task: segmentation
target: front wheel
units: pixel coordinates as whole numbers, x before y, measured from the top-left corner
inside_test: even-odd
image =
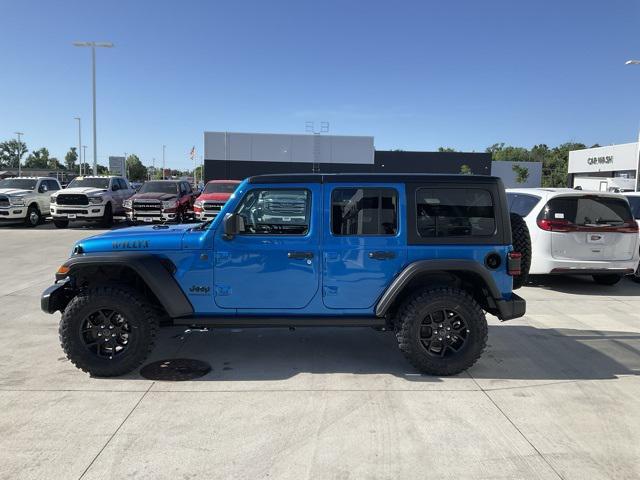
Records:
[[[27,214],[25,220],[25,225],[29,227],[34,227],[42,222],[42,216],[39,209],[36,205],[32,205],[28,207]]]
[[[622,277],[616,274],[598,274],[593,276],[594,281],[598,284],[610,286],[616,284],[620,281]]]
[[[411,364],[423,373],[441,376],[455,375],[471,367],[478,359],[486,346],[488,333],[487,322],[483,311],[474,299],[465,291],[447,288],[419,292],[408,299],[401,308],[396,329],[396,334],[400,349]]]
[[[136,291],[114,287],[99,287],[85,291],[74,297],[65,309],[60,322],[59,333],[61,345],[68,359],[78,368],[94,376],[105,377],[119,376],[131,372],[143,363],[153,348],[158,322],[154,308],[149,304]]]
[[[103,216],[101,220],[101,226],[105,227],[106,228],[111,227],[113,223],[113,212],[112,208],[111,203],[107,203],[104,210]]]

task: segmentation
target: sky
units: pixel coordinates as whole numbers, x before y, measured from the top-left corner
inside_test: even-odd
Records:
[[[636,141],[640,124],[640,66],[624,66],[625,59],[640,58],[640,1],[532,1],[354,1],[341,0],[251,1],[18,1],[1,0],[3,24],[0,46],[0,142],[21,131],[30,150],[46,147],[59,159],[78,142],[76,116],[82,117],[82,143],[87,145],[87,160],[92,162],[91,49],[73,47],[73,41],[111,41],[115,48],[97,50],[97,107],[98,163],[107,164],[108,155],[138,154],[145,165],[160,165],[164,143],[168,167],[185,169],[193,165],[188,155],[192,146],[203,155],[203,131],[305,133],[305,121],[329,122],[331,135],[373,135],[376,149],[433,150],[443,145],[465,151],[481,151],[495,142],[530,147],[541,142],[551,146],[570,141],[601,145]]]

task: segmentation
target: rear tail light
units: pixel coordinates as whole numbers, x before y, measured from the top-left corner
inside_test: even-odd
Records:
[[[537,224],[541,229],[546,231],[565,232],[576,231],[576,226],[567,220],[563,219],[548,219],[542,218],[537,220]]]
[[[619,227],[617,227],[615,231],[617,231],[621,233],[638,233],[639,229],[638,222],[634,220],[633,220],[626,222],[623,226]]]
[[[560,232],[602,232],[625,233],[639,233],[639,228],[638,223],[634,220],[628,221],[621,225],[615,225],[615,226],[603,224],[604,225],[576,225],[564,219],[546,219],[542,218],[537,220],[538,227],[545,231]]]
[[[507,271],[508,275],[512,276],[516,276],[521,275],[521,264],[522,254],[519,252],[509,252],[507,255]]]

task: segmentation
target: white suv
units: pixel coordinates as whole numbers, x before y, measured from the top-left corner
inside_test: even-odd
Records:
[[[46,177],[18,177],[0,180],[0,223],[18,223],[23,222],[28,226],[33,227],[41,223],[49,213],[49,203],[51,193],[62,189],[57,179]]]
[[[77,177],[68,184],[67,188],[51,196],[50,213],[57,228],[66,228],[71,220],[78,220],[99,221],[105,228],[112,224],[114,215],[124,215],[123,202],[135,193],[125,178],[114,176],[85,176]]]
[[[589,192],[571,189],[549,188],[507,189],[510,212],[523,216],[529,229],[532,247],[530,274],[575,274],[592,275],[597,284],[614,285],[625,275],[635,273],[640,259],[638,225],[632,215],[627,199],[620,194],[603,192]]]

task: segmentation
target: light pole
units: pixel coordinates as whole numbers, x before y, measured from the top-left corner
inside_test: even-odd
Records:
[[[18,177],[22,176],[21,175],[21,153],[20,155],[21,147],[21,136],[25,134],[22,132],[14,132],[18,137],[17,155],[18,159]]]
[[[81,148],[82,150],[81,133],[81,118],[79,117],[74,117],[74,119],[78,121],[78,148],[79,170],[79,175],[82,175],[82,153]]]
[[[85,145],[82,146],[83,151],[82,158],[85,159],[85,164],[86,162],[86,152],[87,146]],[[87,175],[86,169],[83,173],[85,175]],[[87,167],[82,167],[85,168]]]
[[[73,45],[77,47],[91,47],[92,51],[92,76],[93,110],[93,171],[97,173],[97,155],[96,122],[96,55],[95,51],[96,47],[101,48],[112,48],[114,45],[110,42],[99,42],[92,41],[88,42],[74,42]]]
[[[165,177],[165,153],[166,145],[163,145],[162,148],[163,148],[162,161],[162,178],[164,181]]]
[[[636,186],[635,190],[638,191],[640,190],[640,134],[639,130],[638,141],[638,145],[636,153],[637,162],[636,175]],[[636,60],[630,59],[625,62],[625,65],[640,65],[640,60]]]

